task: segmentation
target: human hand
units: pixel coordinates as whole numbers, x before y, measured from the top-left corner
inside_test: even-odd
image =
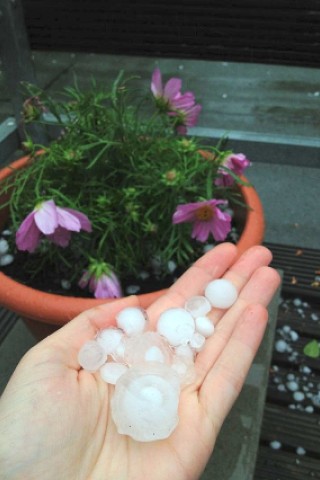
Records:
[[[179,424],[169,438],[149,443],[137,442],[127,436],[118,434],[110,413],[110,400],[114,387],[103,382],[98,375],[81,370],[76,356],[80,348],[86,341],[94,338],[98,330],[114,324],[116,313],[128,306],[139,306],[138,298],[134,296],[93,308],[81,314],[61,329],[32,348],[21,361],[9,382],[0,401],[0,469],[3,480],[112,480],[166,480],[170,478],[177,480],[198,479],[211,454],[222,423],[238,395],[262,338],[267,322],[267,306],[279,284],[278,273],[267,266],[272,258],[270,252],[263,247],[253,247],[236,261],[236,247],[230,244],[222,244],[202,257],[161,297],[147,309],[151,327],[155,325],[160,313],[168,308],[181,306],[193,295],[202,294],[207,283],[213,279],[223,277],[231,281],[239,290],[239,298],[228,311],[213,309],[209,315],[216,326],[214,335],[207,340],[205,348],[197,356],[195,365],[197,374],[196,381],[181,391],[179,407]]]

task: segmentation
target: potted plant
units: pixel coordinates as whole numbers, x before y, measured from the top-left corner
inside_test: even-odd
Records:
[[[227,240],[238,241],[239,251],[261,242],[263,235],[263,212],[257,194],[241,174],[251,164],[245,155],[226,150],[221,142],[215,148],[187,135],[187,127],[195,125],[201,109],[192,92],[182,93],[181,79],[171,78],[163,86],[160,69],[156,69],[152,74],[151,91],[139,96],[134,86],[137,79],[125,79],[122,71],[109,89],[99,88],[94,82],[90,91],[83,92],[77,86],[65,89],[63,99],[54,100],[32,86],[28,87],[31,94],[24,104],[24,119],[27,133],[29,124],[36,122],[56,131],[58,135],[47,145],[36,145],[28,135],[24,145],[29,154],[0,171],[1,216],[0,259],[0,304],[28,319],[60,326],[85,309],[129,293],[143,293],[139,299],[144,307],[151,303],[178,274],[213,244]],[[160,283],[153,286],[153,273]],[[137,285],[136,279],[142,279],[143,286]]]

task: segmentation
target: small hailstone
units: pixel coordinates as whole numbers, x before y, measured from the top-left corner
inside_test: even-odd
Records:
[[[297,332],[293,330],[291,330],[290,335],[292,341],[295,342],[299,339],[299,336]]]
[[[295,381],[290,381],[286,383],[287,388],[291,391],[293,392],[297,391],[299,387],[297,382]]]
[[[271,448],[275,450],[279,450],[282,446],[281,442],[280,442],[276,440],[273,441],[269,443],[271,444],[269,444]]]
[[[60,283],[61,283],[61,287],[65,290],[69,290],[71,287],[71,282],[69,281],[70,280],[62,279]]]
[[[320,320],[319,319],[319,317],[316,313],[312,313],[311,316],[311,320],[316,321]]]
[[[161,335],[165,337],[172,346],[177,346],[182,344],[186,344],[190,340],[193,335],[195,331],[195,323],[193,318],[191,314],[182,308],[172,308],[163,312],[160,316],[157,325],[157,330]]]
[[[307,366],[303,366],[302,368],[302,372],[306,374],[310,374],[311,372],[311,368]]]
[[[129,368],[127,372],[120,377],[116,384],[114,394],[111,400],[111,407],[112,417],[116,425],[118,433],[128,435],[137,441],[148,442],[168,438],[179,422],[178,409],[180,390],[180,382],[178,376],[169,366],[159,363],[154,363],[148,362],[142,365],[137,365]]]
[[[120,377],[128,370],[127,366],[121,363],[107,362],[100,369],[100,374],[102,379],[107,383],[115,385]]]
[[[206,253],[210,251],[214,248],[214,245],[212,244],[206,244],[203,248],[203,253]]]
[[[122,330],[115,328],[107,328],[102,330],[98,333],[98,334],[96,338],[97,343],[103,347],[105,351],[106,354],[109,355],[115,351],[119,345],[120,342],[123,337],[124,334],[123,334]]]
[[[104,350],[102,346],[98,344],[95,340],[91,340],[86,342],[81,348],[78,354],[78,361],[82,368],[88,371],[93,372],[97,370],[105,363],[106,359],[106,355]]]
[[[302,302],[300,298],[295,298],[293,301],[294,306],[299,307],[302,305]]]
[[[287,325],[284,325],[282,329],[284,331],[282,332],[289,333],[290,333],[291,329],[291,327]]]
[[[295,391],[293,395],[294,400],[298,402],[300,402],[304,400],[305,398],[305,394],[303,392],[299,391]]]
[[[319,408],[320,406],[320,393],[317,394],[312,397],[312,402],[314,406]]]
[[[138,285],[129,285],[126,289],[126,293],[129,295],[133,295],[140,291],[140,286]]]
[[[143,332],[145,329],[147,321],[147,317],[146,313],[143,309],[135,307],[128,307],[120,311],[116,316],[116,322],[118,327],[120,328],[129,336],[135,335]]]
[[[3,255],[7,253],[9,249],[9,245],[7,241],[7,240],[1,238],[0,241],[0,255]]]
[[[170,260],[167,265],[168,270],[171,274],[172,273],[176,270],[177,266],[177,264],[172,260]]]
[[[111,352],[111,356],[114,361],[117,362],[123,363],[124,361],[125,355],[125,351],[126,343],[128,339],[124,334],[120,342],[116,348]]]
[[[157,346],[152,346],[146,350],[144,357],[144,360],[147,361],[165,363],[165,356],[161,349]]]
[[[305,411],[308,413],[313,413],[314,411],[314,410],[313,406],[309,405],[305,408]]]
[[[304,455],[306,454],[306,450],[302,447],[297,447],[296,452],[298,455]]]
[[[285,385],[281,384],[277,386],[277,390],[281,392],[286,392],[287,389],[286,389]]]
[[[138,275],[138,278],[142,278],[140,279],[145,280],[150,277],[150,274],[149,273],[145,271],[141,271]]]
[[[14,256],[10,254],[4,254],[4,255],[0,257],[0,266],[6,266],[10,264],[14,261]]]
[[[196,331],[203,335],[206,338],[210,336],[214,333],[215,327],[214,325],[208,317],[204,316],[200,316],[195,319]]]
[[[199,333],[197,332],[195,332],[191,338],[189,343],[191,348],[195,350],[196,352],[200,352],[204,347],[205,345],[205,337]]]
[[[283,340],[278,340],[275,345],[275,349],[277,352],[282,353],[286,352],[288,347],[287,343]]]
[[[13,233],[8,229],[3,230],[1,233],[3,236],[9,236]]]
[[[228,308],[233,305],[236,300],[238,296],[237,290],[233,284],[229,281],[225,279],[218,279],[210,282],[207,286],[205,290],[205,295],[208,299],[213,307],[224,309]]]
[[[295,375],[291,373],[287,375],[287,380],[291,381],[295,380]]]
[[[186,302],[184,307],[194,318],[202,316],[204,316],[211,311],[211,305],[208,299],[204,296],[197,295],[199,296],[194,296],[189,298]]]

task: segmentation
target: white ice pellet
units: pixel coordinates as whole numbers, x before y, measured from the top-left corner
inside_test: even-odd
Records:
[[[7,229],[6,229],[2,231],[2,235],[5,236],[10,236],[12,234],[11,230]]]
[[[302,447],[297,447],[296,452],[298,455],[304,455],[306,454],[306,450]]]
[[[320,320],[319,319],[319,317],[316,313],[312,313],[311,316],[311,320],[316,321]]]
[[[168,270],[171,274],[172,273],[176,270],[177,266],[177,264],[172,260],[170,260],[167,265]]]
[[[78,354],[78,361],[82,368],[88,371],[92,372],[96,371],[105,363],[106,359],[106,355],[104,350],[102,346],[98,344],[95,340],[91,340],[86,342],[81,348]]]
[[[284,331],[282,332],[289,333],[290,333],[291,329],[291,327],[287,325],[284,325],[282,329]]]
[[[283,353],[287,351],[288,345],[284,340],[277,340],[275,344],[275,350],[280,353]]]
[[[136,307],[128,307],[120,311],[116,316],[116,322],[118,327],[120,328],[129,336],[135,335],[141,333],[145,330],[147,322],[147,317],[146,313],[143,309]]]
[[[212,307],[209,301],[205,296],[199,296],[194,296],[189,298],[186,302],[184,307],[194,318],[207,315],[210,311]]]
[[[130,286],[126,287],[126,293],[129,295],[133,295],[139,292],[140,290],[140,286],[138,285],[128,285]]]
[[[138,275],[138,278],[142,278],[140,279],[145,280],[150,277],[150,274],[149,273],[145,271],[141,271]]]
[[[237,299],[238,295],[237,291],[234,285],[229,281],[225,279],[216,279],[208,284],[205,290],[205,295],[208,299],[213,307],[224,309],[231,307]]]
[[[271,448],[275,450],[279,450],[282,446],[281,442],[280,442],[276,440],[273,441],[269,443],[271,444],[269,444]]]
[[[147,361],[165,363],[165,356],[161,349],[157,346],[152,346],[146,350],[144,356],[144,360]]]
[[[288,381],[292,381],[295,380],[295,375],[291,373],[287,375],[287,379]]]
[[[196,351],[197,352],[199,352],[204,348],[205,344],[205,337],[199,333],[197,332],[195,332],[191,338],[190,341],[190,347]]]
[[[203,253],[206,253],[210,251],[214,248],[214,245],[212,244],[206,244],[203,248]]]
[[[107,355],[109,355],[113,353],[117,348],[124,334],[123,334],[122,330],[115,328],[107,328],[102,330],[97,334],[96,340],[104,349]]]
[[[295,342],[299,339],[299,336],[297,332],[293,330],[291,330],[290,335],[292,341]]]
[[[115,385],[120,377],[128,370],[128,367],[124,364],[121,363],[107,362],[100,369],[100,374],[102,379],[107,383]]]
[[[69,281],[70,280],[62,279],[60,283],[61,283],[61,287],[65,290],[69,290],[71,287],[71,282]]]
[[[3,239],[0,239],[0,255],[3,255],[7,253],[9,249],[9,245],[7,240]]]
[[[295,381],[290,381],[286,383],[287,388],[291,391],[293,392],[298,390],[299,386],[297,382]]]
[[[305,411],[308,413],[313,413],[314,411],[314,407],[310,405],[308,405],[307,407],[306,405]]]
[[[287,389],[286,388],[284,384],[280,384],[279,386],[278,384],[277,390],[281,392],[286,392]]]
[[[14,261],[14,256],[10,254],[4,254],[4,255],[0,257],[0,266],[6,266],[10,264]]]
[[[312,402],[314,406],[319,408],[320,406],[320,393],[317,394],[312,397]]]
[[[182,308],[172,308],[163,312],[160,316],[157,325],[157,331],[167,339],[171,346],[177,346],[189,342],[193,335],[195,331],[195,323],[193,318],[191,314]]]
[[[215,326],[214,325],[208,317],[204,316],[200,316],[195,319],[195,321],[196,331],[203,335],[206,338],[210,336],[214,333]]]
[[[305,398],[305,394],[303,392],[299,391],[295,391],[293,395],[294,400],[298,402],[300,402],[304,400]]]
[[[301,371],[302,369],[302,372],[306,374],[310,374],[311,372],[311,368],[307,366],[302,366]]]
[[[293,301],[294,306],[296,307],[300,307],[302,304],[302,302],[300,298],[295,298]]]
[[[137,441],[148,442],[168,438],[178,423],[178,408],[180,392],[180,381],[178,376],[169,366],[159,363],[152,363],[150,362],[143,365],[137,365],[129,368],[127,372],[120,377],[116,384],[114,394],[111,400],[111,407],[112,417],[120,434],[128,435]]]
[[[112,351],[111,356],[115,362],[120,362],[120,363],[124,362],[125,354],[125,348],[128,337],[123,336],[120,342],[113,352]]]

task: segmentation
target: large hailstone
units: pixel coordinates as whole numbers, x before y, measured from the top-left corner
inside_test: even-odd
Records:
[[[147,315],[146,311],[140,308],[136,307],[127,307],[119,312],[116,316],[116,320],[117,326],[125,332],[127,336],[137,335],[141,333],[145,330],[147,323]]]
[[[111,400],[111,406],[112,416],[119,433],[127,435],[137,441],[148,442],[168,438],[178,423],[178,408],[180,392],[180,382],[178,377],[171,367],[164,364],[158,363],[147,362],[144,364],[136,365],[130,368],[119,379],[116,384],[114,394]]]
[[[142,334],[127,338],[125,345],[124,360],[129,366],[148,361],[170,364],[172,355],[172,352],[166,340],[158,333],[149,331]]]
[[[224,309],[229,308],[236,300],[238,296],[238,293],[234,285],[229,281],[225,279],[217,279],[210,282],[207,286],[205,290],[205,295],[210,302],[212,306],[217,308]]]
[[[188,343],[191,339],[195,331],[195,322],[191,314],[182,308],[172,308],[163,312],[160,316],[157,325],[157,330],[160,334],[166,338],[171,346],[176,346]]]

